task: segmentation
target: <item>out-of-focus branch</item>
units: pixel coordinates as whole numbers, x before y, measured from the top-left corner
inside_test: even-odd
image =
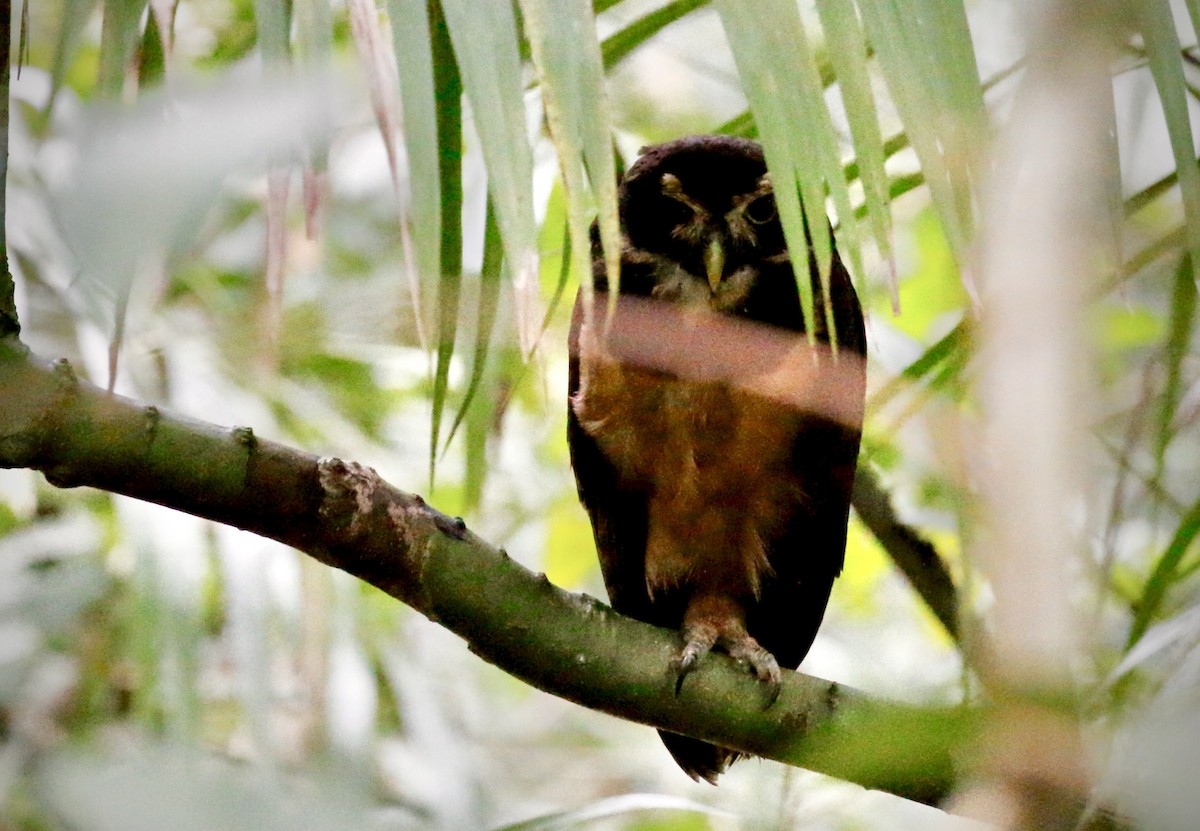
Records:
[[[0,338],[19,334],[20,328],[15,303],[15,284],[8,266],[6,240],[6,193],[9,125],[11,24],[11,0],[0,0],[0,47],[3,51],[3,62],[0,66],[0,260]]]
[[[873,472],[861,465],[856,473],[852,502],[856,513],[954,640],[960,640],[959,603],[957,590],[947,567],[932,544],[909,525],[899,519],[889,497],[883,490]]]
[[[880,702],[832,682],[788,672],[779,699],[769,707],[763,687],[728,657],[706,659],[677,696],[669,661],[678,648],[677,635],[618,615],[597,600],[560,590],[472,534],[462,522],[383,482],[372,469],[334,459],[324,459],[255,437],[248,428],[229,429],[181,418],[103,391],[76,378],[66,361],[50,365],[11,338],[0,340],[0,466],[40,469],[51,483],[65,487],[86,485],[147,500],[278,540],[370,583],[462,636],[478,655],[542,690],[610,714],[719,743],[927,803],[936,803],[953,788],[953,748],[972,739],[978,714],[963,709],[929,710]]]

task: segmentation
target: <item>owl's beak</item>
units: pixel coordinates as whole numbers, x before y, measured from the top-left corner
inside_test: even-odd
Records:
[[[725,253],[719,237],[713,236],[710,241],[705,251],[704,260],[707,278],[711,291],[715,294],[723,276],[725,261]]]

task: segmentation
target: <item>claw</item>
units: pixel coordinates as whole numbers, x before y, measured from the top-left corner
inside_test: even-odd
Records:
[[[712,648],[716,641],[716,634],[704,632],[690,638],[679,654],[671,663],[672,669],[677,673],[675,689],[676,697],[680,694],[684,680],[698,665],[701,658],[705,656]]]
[[[682,634],[685,644],[682,650],[671,662],[672,671],[677,672],[675,690],[676,696],[680,694],[684,680],[695,668],[703,657],[714,648],[724,651],[742,665],[748,667],[754,676],[768,688],[768,699],[764,709],[771,707],[780,696],[782,689],[781,670],[774,656],[746,631],[743,613],[726,598],[704,596],[691,600],[684,620]]]

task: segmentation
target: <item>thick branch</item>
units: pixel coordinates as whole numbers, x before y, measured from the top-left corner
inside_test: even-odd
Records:
[[[709,740],[925,802],[937,802],[952,788],[952,747],[973,735],[975,718],[964,711],[934,711],[881,703],[838,684],[788,672],[779,701],[767,708],[762,687],[727,657],[707,658],[676,697],[668,662],[678,647],[675,634],[620,616],[595,599],[562,591],[475,536],[463,524],[383,482],[371,469],[353,463],[317,457],[254,437],[248,428],[227,429],[170,415],[78,381],[65,361],[53,365],[32,355],[13,338],[0,341],[0,466],[34,468],[59,487],[86,485],[150,501],[276,539],[361,578],[459,634],[478,655],[542,690],[617,716]]]

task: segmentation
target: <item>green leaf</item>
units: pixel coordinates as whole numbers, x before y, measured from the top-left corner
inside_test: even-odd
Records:
[[[868,50],[852,4],[838,0],[817,0],[817,8],[827,41],[827,52],[837,78],[853,141],[855,154],[855,172],[862,181],[865,211],[869,219],[878,250],[885,259],[891,259],[890,218],[884,145],[875,101],[867,68]],[[894,278],[891,284],[894,307],[899,308],[898,291]]]
[[[881,65],[894,102],[900,114],[958,262],[964,261],[972,237],[973,219],[971,208],[969,163],[975,146],[986,137],[986,116],[970,39],[960,0],[903,0],[895,3],[882,0],[858,0],[864,26]]]
[[[1181,46],[1169,4],[1160,0],[1138,0],[1138,19],[1145,43],[1151,69],[1167,123],[1186,219],[1187,247],[1190,253],[1194,280],[1200,283],[1200,170],[1197,166],[1194,139],[1188,110],[1187,91],[1180,54]]]
[[[450,176],[457,182],[460,174],[457,160],[461,129],[458,119],[460,90],[456,81],[447,90],[439,90],[434,61],[434,36],[427,4],[408,0],[390,0],[388,8],[399,79],[404,141],[410,192],[409,220],[411,224],[412,265],[422,294],[438,284],[443,274],[442,175]],[[447,62],[440,70],[447,74],[455,71],[452,56],[447,48],[440,53]],[[443,171],[439,134],[447,143],[447,166]],[[447,244],[460,250],[459,233],[452,231]],[[461,189],[455,185],[449,192],[451,196],[457,191],[461,203]],[[462,220],[453,218],[451,228],[457,228]]]
[[[146,6],[146,0],[104,0],[98,80],[97,89],[102,96],[112,99],[118,99],[123,89],[126,72],[130,65],[132,54],[140,36],[140,21]]]
[[[538,314],[536,232],[532,198],[532,153],[527,136],[526,117],[517,30],[512,4],[506,0],[480,3],[469,0],[442,0],[442,7],[472,113],[489,177],[489,192],[494,203],[508,267],[514,286],[516,318],[522,351],[528,356],[534,346],[535,333],[541,318]]]
[[[1182,559],[1200,531],[1200,501],[1196,501],[1180,522],[1172,539],[1158,560],[1135,605],[1134,618],[1126,644],[1126,652],[1134,647],[1155,619],[1169,590],[1177,581],[1177,572]]]
[[[1169,335],[1164,346],[1167,376],[1163,391],[1160,397],[1156,428],[1154,432],[1155,441],[1156,479],[1160,478],[1165,467],[1166,450],[1175,433],[1172,427],[1177,409],[1184,390],[1183,364],[1189,353],[1195,326],[1195,312],[1197,295],[1190,255],[1185,254],[1175,272],[1170,313]]]
[[[638,18],[605,39],[601,47],[604,70],[610,70],[665,27],[696,10],[708,5],[712,0],[675,0]]]
[[[476,340],[470,378],[465,394],[446,439],[444,452],[451,442],[469,410],[484,379],[500,295],[502,258],[502,245],[493,206],[489,201],[486,213],[482,264],[476,326]],[[468,470],[474,470],[471,461],[473,448],[468,448]],[[468,481],[467,489],[469,494],[481,491],[482,483],[475,490]],[[478,448],[479,453],[483,453],[483,448]]]
[[[823,283],[827,282],[832,260],[832,244],[826,229],[825,195],[828,190],[838,211],[841,228],[838,236],[857,273],[861,273],[861,258],[849,196],[841,165],[836,134],[824,102],[821,78],[795,3],[790,0],[766,0],[752,5],[733,0],[718,0],[716,4],[761,136],[778,209],[790,249],[810,341],[815,338],[813,295],[808,278],[808,236]],[[832,341],[837,342],[829,308],[825,312]],[[812,234],[805,234],[805,217],[809,217],[808,227]],[[797,122],[805,124],[804,130],[794,129]]]
[[[567,216],[575,268],[586,291],[590,296],[591,278],[588,207],[584,183],[585,171],[598,203],[598,225],[605,256],[607,280],[614,289],[618,286],[621,244],[617,211],[617,175],[612,150],[611,125],[604,85],[604,72],[594,26],[587,0],[521,0],[527,32],[540,79],[550,136],[557,152],[567,203]]]
[[[429,35],[436,119],[437,177],[437,190],[440,195],[439,220],[440,234],[438,260],[439,304],[448,303],[452,295],[457,310],[457,284],[461,280],[462,262],[462,82],[451,41],[452,37],[439,5],[433,1],[429,6]],[[430,442],[430,481],[434,481],[441,420],[446,398],[446,384],[438,385],[436,378],[441,369],[435,369]],[[447,340],[447,333],[438,331],[439,364],[442,360],[441,345]],[[444,279],[455,285],[453,292],[441,290],[440,285]],[[453,343],[452,333],[448,339]]]

